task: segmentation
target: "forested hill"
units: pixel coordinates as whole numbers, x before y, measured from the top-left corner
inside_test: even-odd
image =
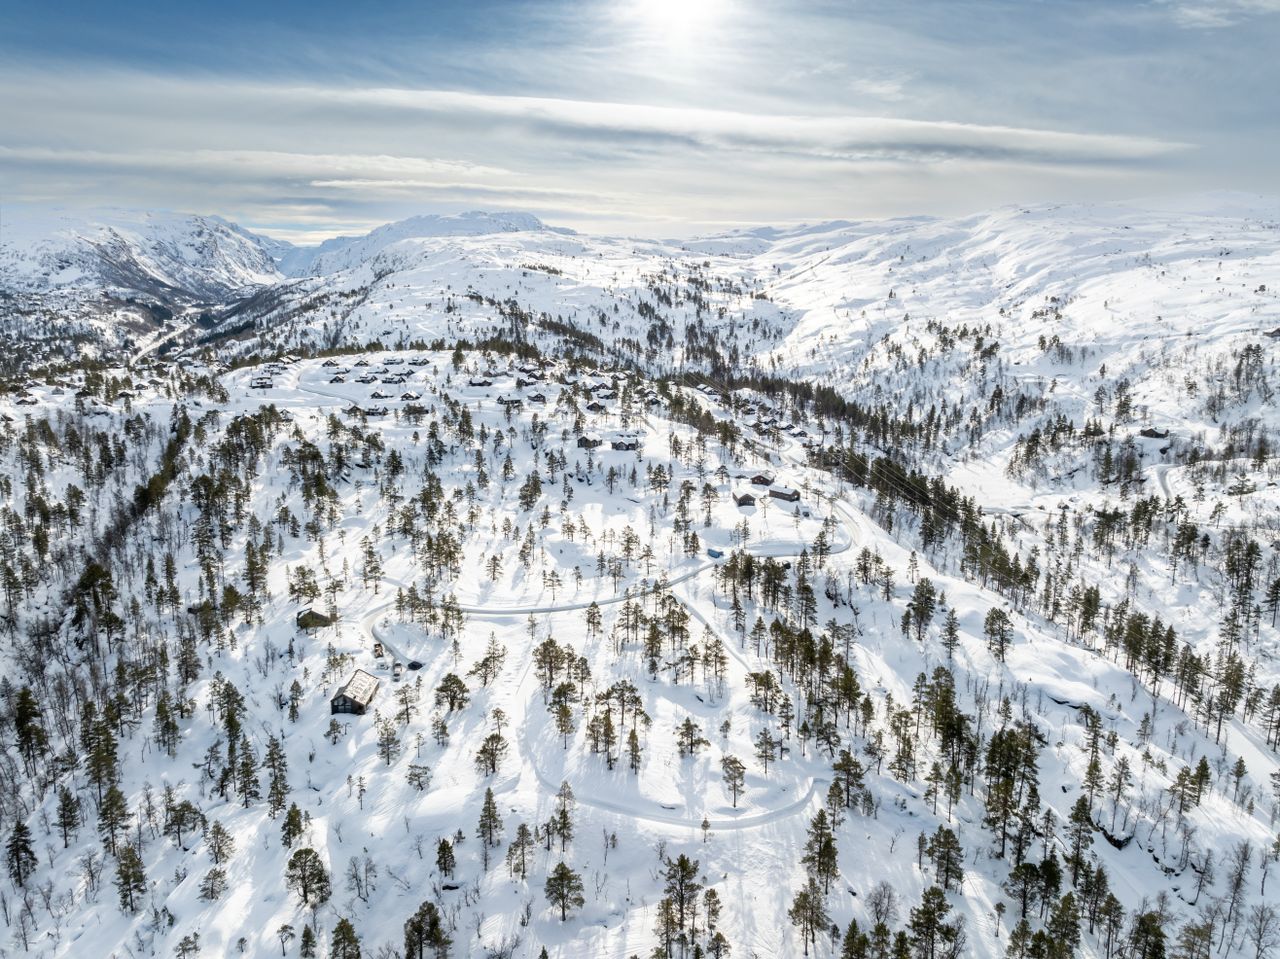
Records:
[[[0,885],[0,954],[44,956],[613,957],[1265,957],[1280,948],[1276,885],[1280,804],[1280,414],[1280,220],[1265,202],[1211,196],[1189,204],[1011,209],[966,218],[819,224],[674,242],[583,236],[517,213],[422,217],[300,250],[213,218],[102,215],[0,235],[0,320],[10,345],[0,406],[0,832],[8,872]]]

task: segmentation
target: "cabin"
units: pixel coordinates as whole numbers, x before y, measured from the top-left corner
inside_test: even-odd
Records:
[[[528,398],[531,403],[542,404],[546,404],[546,396],[540,391],[529,396]]]
[[[593,401],[586,405],[586,410],[596,413],[601,413],[605,412],[606,408],[603,404]]]
[[[404,401],[413,401],[418,400],[422,397],[419,393],[412,391],[407,391],[401,395],[400,399]]]
[[[346,382],[345,376],[340,374],[336,374],[328,381],[332,384],[342,384]]]
[[[578,438],[577,444],[578,448],[589,449],[595,449],[602,445],[602,441],[599,436],[592,434],[584,434]]]
[[[485,377],[471,377],[468,382],[471,387],[487,387],[492,386],[492,380]]]
[[[750,482],[754,485],[768,487],[773,485],[775,477],[771,473],[765,472],[760,472],[751,477]]]
[[[634,451],[639,449],[639,439],[631,435],[621,435],[611,440],[611,446],[613,450],[622,451]]]
[[[498,403],[503,406],[510,409],[518,409],[522,407],[522,400],[516,397],[500,396],[497,400]]]
[[[799,491],[789,487],[771,487],[768,492],[771,497],[789,502],[798,502],[800,498]]]
[[[1169,431],[1148,427],[1140,430],[1140,435],[1145,438],[1154,439],[1167,439],[1169,436]]]
[[[741,507],[754,506],[756,502],[756,497],[749,492],[741,491],[734,494],[734,500],[737,506]]]
[[[331,714],[347,714],[364,715],[375,695],[379,685],[377,678],[364,670],[356,669],[348,680],[331,699]]]

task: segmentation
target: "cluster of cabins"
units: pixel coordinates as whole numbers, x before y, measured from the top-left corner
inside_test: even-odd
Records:
[[[292,355],[286,355],[275,361],[265,364],[260,371],[250,382],[250,387],[254,389],[271,389],[274,385],[274,377],[282,375],[286,372],[286,367],[297,362],[298,358]]]
[[[735,502],[739,507],[754,506],[759,499],[765,496],[791,503],[800,502],[800,492],[792,487],[778,485],[773,474],[765,472],[759,472],[750,477],[750,483],[753,489],[741,489],[734,492],[733,497]]]
[[[609,442],[612,449],[619,451],[634,451],[640,448],[640,438],[637,433],[627,432],[621,432],[610,438]],[[597,433],[589,432],[581,435],[576,442],[579,449],[596,449],[603,445],[604,439]]]
[[[29,380],[14,388],[13,404],[17,406],[32,407],[40,405],[40,398],[31,391],[47,388],[51,397],[62,397],[74,389],[74,398],[80,402],[84,414],[90,417],[111,415],[111,403],[115,400],[133,400],[140,394],[128,389],[120,389],[114,396],[105,401],[98,399],[95,393],[84,387],[84,377],[80,373],[63,380],[51,379],[45,384]],[[159,375],[165,369],[157,364],[135,366],[130,372],[134,382],[157,388],[164,387],[164,382]]]

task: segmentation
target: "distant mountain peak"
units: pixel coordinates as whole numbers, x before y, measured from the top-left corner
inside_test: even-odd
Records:
[[[496,234],[552,232],[571,236],[574,232],[565,228],[549,227],[534,215],[522,212],[473,210],[454,214],[421,214],[378,226],[365,235],[335,237],[314,247],[296,249],[280,260],[280,270],[290,276],[323,275],[351,268],[369,260],[388,247],[404,241],[492,235]]]

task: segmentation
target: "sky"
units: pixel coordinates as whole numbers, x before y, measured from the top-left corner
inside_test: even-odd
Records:
[[[1280,194],[1280,0],[865,0],[471,0],[465,3],[223,0],[215,4],[6,0],[0,7],[0,204],[157,209],[216,214],[277,237],[305,243],[416,214],[476,209],[529,211],[552,223],[588,231],[674,237],[758,224],[966,213],[1003,205],[1108,200],[1225,190]]]

